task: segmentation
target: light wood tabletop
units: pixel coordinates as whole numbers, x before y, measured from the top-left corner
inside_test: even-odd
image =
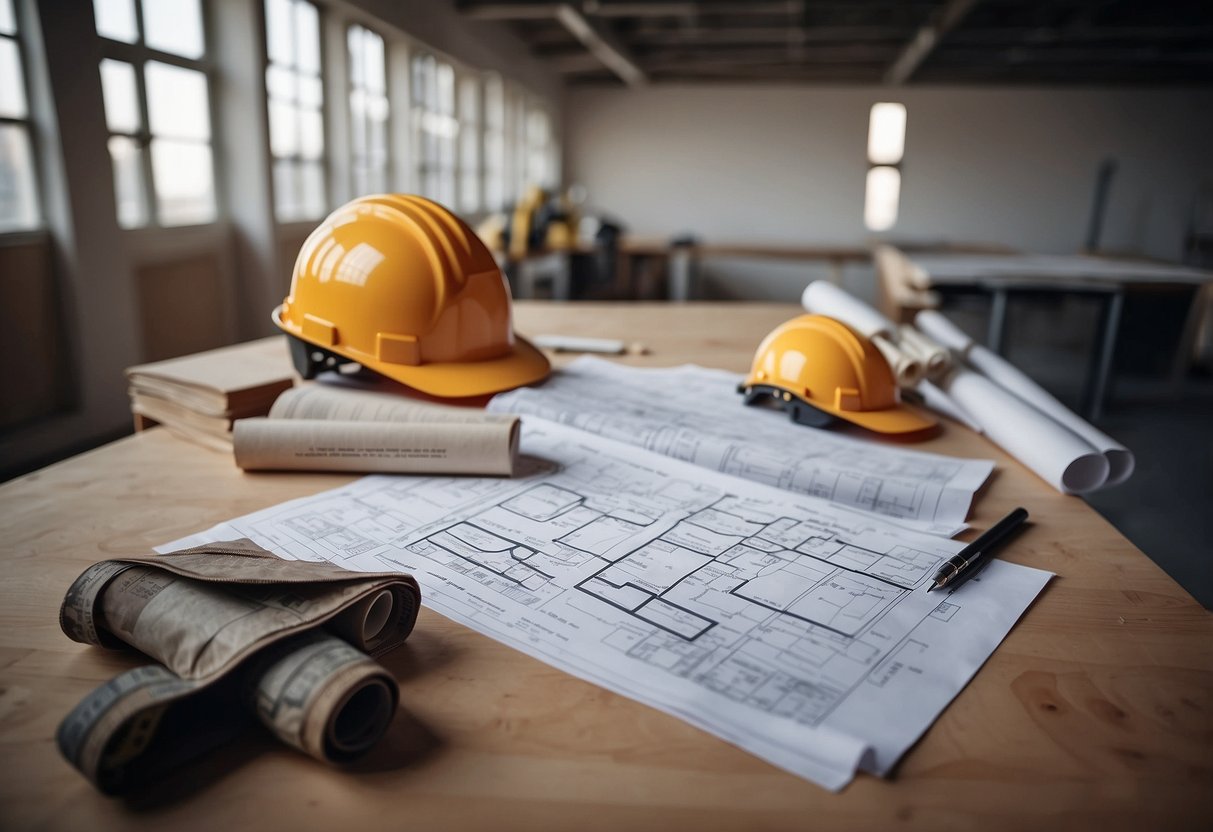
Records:
[[[948,829],[1207,829],[1213,814],[1213,617],[1083,501],[1057,493],[980,437],[951,424],[921,449],[997,460],[998,469],[976,502],[970,521],[981,530],[1018,504],[1032,512],[1033,525],[1001,554],[1008,560],[1054,571],[1057,576],[976,676],[886,780],[862,774],[839,795],[796,778],[672,717],[577,679],[425,610],[407,644],[383,660],[401,682],[402,707],[389,735],[369,757],[347,770],[334,770],[255,734],[171,775],[155,790],[124,799],[103,798],[59,756],[52,740],[58,722],[87,692],[140,660],[70,642],[59,630],[56,611],[67,585],[91,562],[121,555],[146,555],[154,546],[242,514],[350,481],[343,475],[241,474],[227,455],[194,446],[157,427],[0,486],[0,527],[4,540],[0,613],[0,829],[519,829]],[[693,362],[742,372],[761,336],[799,308],[773,304],[517,304],[519,331],[609,337],[643,342],[651,353],[620,360],[649,366]]]

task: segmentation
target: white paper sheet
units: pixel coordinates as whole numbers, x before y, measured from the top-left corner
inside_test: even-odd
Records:
[[[904,530],[871,515],[731,477],[538,419],[526,418],[521,446],[531,473],[517,480],[369,476],[346,487],[278,505],[159,548],[163,551],[208,540],[247,537],[285,557],[326,560],[359,571],[398,569],[415,575],[426,606],[549,664],[686,720],[787,770],[837,791],[861,768],[884,775],[966,684],[1046,583],[1050,574],[1000,561],[951,594],[924,591],[939,561],[962,548],[957,542]]]
[[[762,407],[746,407],[735,388],[741,377],[722,371],[690,366],[656,369],[637,369],[586,356],[553,375],[542,387],[518,389],[493,398],[488,409],[538,416],[722,472],[884,515],[912,528],[948,536],[961,532],[973,496],[992,470],[993,462],[917,452],[793,424],[785,414]]]
[[[1073,412],[1011,363],[973,340],[942,314],[931,310],[919,312],[914,322],[933,337],[961,353],[968,363],[992,381],[1034,407],[1089,444],[1104,455],[1108,463],[1108,474],[1100,487],[1119,484],[1128,479],[1135,467],[1135,457],[1130,450]]]

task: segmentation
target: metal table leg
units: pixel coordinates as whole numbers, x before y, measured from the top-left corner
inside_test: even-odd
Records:
[[[1084,414],[1089,421],[1094,421],[1100,418],[1109,387],[1118,332],[1124,304],[1124,289],[1118,289],[1108,294],[1096,337],[1098,350],[1089,366],[1088,378],[1084,387]]]
[[[672,249],[669,255],[669,298],[673,301],[686,301],[690,299],[693,287],[693,255],[690,247],[680,246]]]
[[[993,353],[1002,354],[1005,336],[1008,301],[1008,290],[1003,287],[994,289],[991,300],[991,307],[987,338],[987,346]]]

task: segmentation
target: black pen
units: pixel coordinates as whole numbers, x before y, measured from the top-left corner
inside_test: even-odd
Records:
[[[1028,513],[1024,508],[1018,507],[968,545],[960,552],[944,563],[934,577],[934,583],[927,591],[947,586],[954,588],[962,584],[978,572],[983,565],[991,558],[995,550],[1013,534],[1028,519]]]

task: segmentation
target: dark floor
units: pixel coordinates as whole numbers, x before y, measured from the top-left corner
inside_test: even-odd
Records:
[[[1140,347],[1158,354],[1153,369],[1130,357],[1119,361],[1112,392],[1097,426],[1129,447],[1136,454],[1136,471],[1126,483],[1091,495],[1085,499],[1207,608],[1213,608],[1213,379],[1207,373],[1191,372],[1177,392],[1157,378],[1169,359],[1168,344],[1161,342]],[[1027,300],[1010,308],[1005,354],[1066,404],[1078,406],[1098,310],[1090,303]],[[984,333],[987,310],[975,299],[946,311],[975,336]],[[1173,328],[1159,326],[1164,335]]]

